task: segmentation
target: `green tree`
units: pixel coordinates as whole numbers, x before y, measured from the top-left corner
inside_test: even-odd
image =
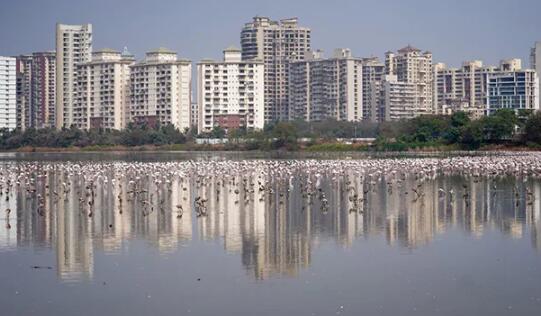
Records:
[[[529,142],[537,144],[541,144],[541,112],[538,111],[533,114],[529,116],[525,123],[522,138],[524,142]]]
[[[508,109],[499,109],[493,114],[489,116],[485,117],[480,120],[483,125],[484,134],[484,138],[492,142],[496,142],[507,139],[511,139],[516,129],[518,123],[518,119],[516,115],[514,110]]]
[[[460,143],[462,148],[470,150],[478,149],[483,143],[483,124],[479,121],[475,121],[470,124],[464,127],[462,134],[460,138]]]
[[[287,122],[278,122],[274,127],[272,131],[272,135],[274,139],[272,143],[272,148],[277,149],[285,147],[289,149],[295,149],[297,146],[297,139],[298,137],[296,128],[293,123]]]
[[[210,134],[211,137],[214,138],[220,138],[220,139],[225,137],[226,133],[226,132],[221,126],[217,125],[215,126],[214,126]]]

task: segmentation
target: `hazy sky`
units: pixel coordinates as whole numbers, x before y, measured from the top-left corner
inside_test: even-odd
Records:
[[[335,47],[350,47],[356,57],[375,56],[382,57],[385,51],[398,49],[410,43],[420,49],[433,51],[435,62],[445,62],[451,65],[459,65],[463,60],[482,59],[488,64],[497,63],[500,59],[514,57],[522,58],[525,65],[529,66],[529,50],[535,40],[541,40],[541,0],[371,0],[325,0],[200,0],[196,1],[174,0],[0,0],[2,4],[0,14],[0,55],[11,55],[54,49],[55,23],[77,24],[92,23],[94,37],[93,48],[97,49],[107,47],[120,50],[125,46],[140,59],[147,50],[162,46],[176,50],[180,56],[197,61],[203,58],[221,58],[222,49],[232,44],[239,46],[239,34],[241,27],[255,15],[266,16],[276,19],[297,16],[301,25],[312,28],[312,47],[323,49],[328,56]]]

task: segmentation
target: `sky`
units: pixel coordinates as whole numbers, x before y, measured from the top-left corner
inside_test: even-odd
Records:
[[[541,0],[535,0],[340,0],[199,0],[195,1],[179,0],[0,0],[0,55],[7,56],[55,49],[55,23],[76,24],[93,23],[93,49],[112,48],[121,50],[126,46],[138,59],[142,59],[146,51],[159,47],[166,47],[178,52],[179,56],[196,62],[204,58],[220,59],[224,48],[231,45],[240,46],[240,31],[245,22],[250,22],[253,16],[267,16],[275,20],[298,16],[300,25],[312,28],[312,48],[323,49],[328,57],[334,48],[350,48],[356,57],[383,56],[386,51],[398,49],[409,44],[433,53],[434,62],[444,62],[451,66],[459,66],[464,60],[481,59],[487,64],[496,64],[503,58],[522,58],[524,66],[529,66],[529,52],[534,42],[541,40]]]

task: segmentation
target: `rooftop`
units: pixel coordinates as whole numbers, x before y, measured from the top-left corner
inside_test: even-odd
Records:
[[[167,48],[161,47],[158,48],[153,50],[152,50],[146,53],[152,54],[154,53],[165,54],[175,54],[177,53]]]
[[[403,48],[398,50],[399,53],[403,53],[416,52],[420,52],[421,50],[412,46],[408,44],[407,46]]]
[[[105,48],[98,50],[94,51],[94,53],[111,53],[120,54],[120,52],[110,48]]]
[[[225,49],[224,48],[224,52],[241,52],[241,50],[235,46],[233,45],[230,46]]]

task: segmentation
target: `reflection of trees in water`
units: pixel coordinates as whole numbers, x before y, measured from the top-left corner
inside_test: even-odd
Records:
[[[540,232],[541,188],[539,182],[504,179],[488,180],[479,178],[441,177],[421,183],[416,182],[413,177],[398,181],[393,176],[375,179],[327,174],[319,176],[298,173],[290,178],[271,178],[263,172],[225,178],[211,177],[144,177],[136,181],[128,174],[112,175],[90,184],[80,176],[64,174],[60,171],[48,171],[46,177],[36,178],[34,183],[23,183],[0,196],[0,207],[13,209],[10,219],[11,229],[4,225],[0,228],[0,251],[16,247],[55,248],[59,278],[76,280],[93,277],[93,253],[97,250],[114,253],[126,251],[130,239],[144,239],[161,252],[177,251],[179,245],[194,238],[194,230],[201,240],[222,239],[227,252],[240,253],[242,263],[255,278],[264,279],[274,275],[295,275],[311,262],[312,246],[327,238],[333,240],[346,248],[357,238],[385,238],[390,245],[414,248],[429,243],[435,236],[449,229],[458,229],[479,238],[485,230],[496,229],[513,238],[521,238],[529,233],[534,247],[541,250]],[[207,216],[197,217],[194,211],[196,197],[206,200]],[[6,195],[13,196],[7,202]]]

